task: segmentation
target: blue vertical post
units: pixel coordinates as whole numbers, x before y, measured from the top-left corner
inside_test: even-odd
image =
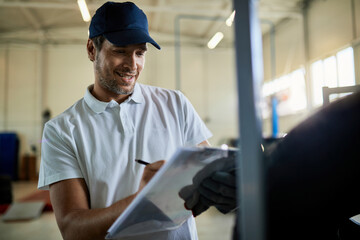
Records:
[[[239,231],[238,239],[245,240],[264,240],[266,235],[265,216],[265,202],[263,163],[261,148],[262,136],[262,124],[260,110],[260,91],[263,78],[262,45],[262,41],[259,20],[256,13],[257,0],[233,0],[234,7],[236,11],[235,24],[236,54],[237,85],[238,89],[239,115],[240,156],[238,160],[239,168],[237,176],[238,185],[240,189],[238,196],[240,207],[240,217],[237,222]]]
[[[274,94],[272,97],[271,95],[271,100],[272,118],[272,137],[275,138],[278,136],[278,115],[277,110],[278,100],[276,96]]]

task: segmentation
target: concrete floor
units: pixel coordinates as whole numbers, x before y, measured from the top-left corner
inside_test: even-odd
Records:
[[[59,232],[53,212],[45,212],[38,218],[30,221],[6,222],[0,221],[0,239],[9,240],[58,240],[62,239],[60,232]],[[232,214],[224,215],[220,213],[215,209],[211,209],[196,218],[199,240],[230,240],[232,235],[232,229],[234,222],[234,215]],[[13,185],[13,197],[15,201],[24,197],[36,190],[37,182],[15,182]]]

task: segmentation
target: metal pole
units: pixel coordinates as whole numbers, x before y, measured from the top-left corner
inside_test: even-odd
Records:
[[[8,122],[9,116],[8,117],[9,111],[8,112],[9,105],[9,90],[10,92],[9,86],[10,78],[9,80],[10,74],[10,44],[8,44],[6,45],[5,56],[5,63],[4,72],[5,70],[4,77],[5,77],[4,82],[4,90],[3,94],[4,102],[4,110],[3,108],[4,120],[3,118],[4,123],[3,126],[5,131],[7,131],[8,126]]]
[[[270,32],[269,36],[270,40],[270,48],[271,66],[271,80],[274,80],[276,76],[276,52],[275,35],[275,26],[273,22],[268,20],[261,20],[261,23],[264,24],[268,24],[270,27]]]
[[[181,65],[180,46],[180,17],[178,16],[176,16],[174,25],[175,29],[175,74],[176,74],[175,78],[176,84],[176,88],[177,90],[181,90]]]
[[[357,32],[357,27],[356,10],[356,5],[354,0],[351,0],[351,13],[352,23],[353,41],[352,45],[354,52],[355,71],[355,82],[358,84],[360,84],[360,69],[356,66],[359,66],[360,64],[360,58],[359,54],[356,53],[359,51],[360,51],[358,45],[359,45],[359,41],[355,42],[357,38],[358,33]]]
[[[310,72],[311,68],[310,67],[310,47],[309,38],[308,17],[308,13],[309,1],[305,1],[302,13],[301,23],[303,28],[303,42],[305,61],[305,76],[307,103],[307,110],[310,111],[313,109],[313,93],[312,80]]]
[[[271,80],[274,80],[276,76],[276,52],[275,45],[276,47],[275,40],[275,27],[274,23],[268,20],[261,20],[262,25],[263,24],[268,24],[270,27],[270,35],[269,33],[270,39],[270,46],[271,66]],[[278,133],[278,126],[277,101],[276,95],[274,94],[271,98],[272,118],[272,135],[273,137],[277,137]]]
[[[235,11],[236,9],[235,26],[236,52],[236,63],[238,88],[239,116],[240,155],[238,161],[239,167],[239,171],[237,175],[238,186],[240,186],[240,191],[238,191],[238,197],[240,204],[240,217],[237,222],[239,231],[238,239],[247,240],[264,240],[266,235],[265,216],[265,209],[264,176],[263,161],[261,149],[262,133],[262,127],[260,109],[260,91],[263,78],[262,45],[261,31],[256,13],[256,0],[233,0]]]

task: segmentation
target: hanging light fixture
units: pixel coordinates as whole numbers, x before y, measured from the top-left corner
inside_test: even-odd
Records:
[[[209,49],[214,49],[223,38],[224,36],[225,35],[221,32],[217,32],[210,40],[207,45]]]
[[[231,14],[226,21],[226,25],[230,27],[232,24],[234,20],[235,14],[235,9]]]
[[[89,22],[91,19],[91,17],[85,0],[77,0],[78,5],[83,19],[85,22]]]

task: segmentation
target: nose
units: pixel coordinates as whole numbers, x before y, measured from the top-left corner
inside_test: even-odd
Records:
[[[131,54],[127,55],[125,60],[124,67],[129,69],[130,72],[137,70],[137,66],[136,55],[134,54]]]

